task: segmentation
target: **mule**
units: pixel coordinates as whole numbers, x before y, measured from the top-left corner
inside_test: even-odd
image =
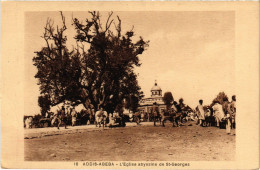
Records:
[[[183,119],[184,119],[183,113],[174,111],[175,110],[170,110],[172,111],[168,111],[164,112],[164,111],[160,113],[161,117],[162,126],[165,127],[165,124],[166,120],[170,120],[168,121],[172,122],[172,127],[178,126],[177,127],[181,126],[180,125],[179,122],[183,123]]]
[[[169,112],[165,111],[167,112],[163,111],[160,113],[161,120],[159,121],[161,121],[160,124],[162,124],[163,127],[165,127],[165,123],[167,119],[168,120],[172,122],[173,122],[173,113],[168,111]]]

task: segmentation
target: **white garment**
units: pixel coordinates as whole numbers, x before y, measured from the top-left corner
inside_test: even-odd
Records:
[[[215,117],[219,119],[217,120],[222,120],[220,119],[224,118],[224,114],[222,105],[218,103],[217,103],[213,106],[214,116]]]
[[[198,113],[199,119],[204,120],[205,120],[205,113],[203,107],[203,105],[199,105],[197,106],[198,110]]]

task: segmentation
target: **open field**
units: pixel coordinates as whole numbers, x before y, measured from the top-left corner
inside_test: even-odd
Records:
[[[189,123],[181,127],[171,127],[171,123],[167,123],[165,128],[160,126],[154,127],[152,123],[150,122],[138,126],[134,123],[127,123],[126,127],[108,129],[96,128],[93,126],[89,126],[69,127],[66,131],[63,127],[59,132],[56,128],[34,129],[25,129],[25,160],[28,161],[141,161],[213,161],[230,161],[235,159],[235,135],[227,135],[224,129],[219,129],[215,127],[201,127],[192,122],[192,126],[188,126]],[[235,130],[231,130],[232,134],[234,134]]]

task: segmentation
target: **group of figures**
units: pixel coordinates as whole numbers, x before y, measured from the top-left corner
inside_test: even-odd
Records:
[[[176,101],[174,101],[172,106],[168,109],[166,110],[162,110],[162,112],[159,112],[159,110],[155,102],[153,105],[152,112],[152,113],[154,124],[155,127],[158,120],[162,126],[165,127],[165,122],[168,120],[172,122],[172,126],[174,127],[178,127],[182,125],[186,119],[188,113],[186,108],[185,104],[184,104],[182,99],[180,99],[179,101],[179,105]]]
[[[153,120],[154,122],[154,126],[156,126],[156,122],[160,122],[164,128],[165,124],[165,121],[168,120],[172,122],[172,126],[174,127],[178,127],[182,125],[188,120],[197,121],[197,125],[204,126],[202,127],[215,126],[221,128],[225,128],[227,133],[227,134],[231,134],[231,128],[235,128],[236,122],[236,96],[234,95],[231,102],[229,102],[227,98],[223,98],[223,101],[221,105],[219,101],[215,100],[213,102],[210,106],[204,106],[203,104],[203,100],[199,100],[199,105],[195,108],[195,112],[191,111],[187,111],[187,109],[183,103],[183,99],[179,101],[179,105],[176,101],[174,101],[172,106],[168,109],[161,112],[159,112],[159,110],[155,103],[154,103],[152,111]]]
[[[236,97],[234,94],[230,103],[227,98],[223,98],[223,103],[216,100],[209,106],[203,106],[203,100],[199,100],[199,105],[193,110],[185,106],[182,99],[180,99],[178,104],[175,100],[172,105],[172,106],[165,110],[159,112],[159,108],[156,103],[154,103],[150,117],[156,127],[156,123],[159,121],[162,126],[165,127],[165,123],[168,119],[171,122],[173,127],[179,127],[189,120],[197,121],[197,125],[206,126],[212,126],[221,127],[225,126],[227,134],[230,134],[232,128],[235,128],[236,118]],[[114,112],[115,113],[107,113],[101,105],[98,111],[94,112],[94,109],[90,110],[83,110],[79,113],[75,111],[75,106],[70,109],[63,107],[55,113],[51,114],[47,114],[46,118],[42,118],[39,122],[46,122],[48,119],[50,126],[55,126],[59,129],[62,124],[67,128],[67,125],[71,125],[73,126],[81,124],[84,125],[88,125],[94,123],[99,127],[103,126],[104,127],[108,126],[111,127],[115,126],[124,127],[126,121],[128,121],[125,115]],[[129,120],[140,124],[140,122],[145,120],[145,114],[137,112],[130,116],[129,115]],[[26,128],[32,128],[33,117],[28,117],[25,121]]]
[[[102,105],[98,111],[94,113],[93,109],[90,113],[82,114],[84,115],[88,115],[87,118],[87,123],[85,124],[89,125],[92,120],[97,125],[95,126],[101,127],[101,126],[105,127],[105,126],[109,125],[110,127],[118,123],[119,126],[125,126],[125,124],[121,117],[120,117],[118,113],[114,112],[112,115],[111,112],[108,116],[108,113],[103,109]],[[58,130],[60,126],[63,125],[65,126],[65,130],[67,128],[68,120],[69,118],[71,121],[71,125],[74,126],[75,126],[78,119],[78,114],[75,110],[75,107],[71,108],[70,112],[69,113],[65,111],[65,107],[63,105],[60,111],[57,111],[57,113],[53,115],[51,123],[52,126],[57,126]],[[87,112],[89,111],[84,111]]]
[[[103,126],[103,128],[107,126],[109,126],[111,128],[114,126],[124,127],[125,125],[125,121],[123,115],[116,112],[112,113],[109,113],[109,116],[108,113],[102,108],[104,107],[100,107],[100,108],[95,114],[95,122],[96,126],[100,127]]]
[[[67,125],[69,125],[73,126],[80,125],[88,125],[94,122],[94,112],[91,110],[82,109],[80,112],[76,112],[75,107],[70,107],[64,108],[66,107],[62,106],[63,107],[55,112],[46,112],[45,116],[41,115],[29,116],[30,117],[26,116],[25,117],[24,123],[26,128],[31,128],[33,127],[37,128],[48,127],[55,127],[55,126],[59,128],[62,125],[66,126],[65,127],[66,129]]]
[[[223,102],[221,105],[219,101],[215,100],[212,105],[206,108],[206,111],[204,108],[203,104],[203,100],[200,100],[198,105],[195,110],[198,117],[198,124],[202,126],[214,126],[222,128],[220,127],[223,125],[225,126],[227,134],[230,134],[232,128],[235,128],[236,122],[236,95],[232,96],[232,100],[230,103],[227,98],[223,98]]]

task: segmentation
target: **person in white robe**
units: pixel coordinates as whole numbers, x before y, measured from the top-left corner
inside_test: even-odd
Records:
[[[222,106],[218,101],[214,101],[215,104],[214,104],[212,108],[213,108],[214,114],[213,115],[215,118],[216,124],[217,122],[216,126],[219,127],[219,124],[224,117],[223,107]]]
[[[203,106],[203,100],[199,100],[199,104],[196,108],[199,120],[199,125],[203,125],[202,124],[205,119],[205,114]]]

